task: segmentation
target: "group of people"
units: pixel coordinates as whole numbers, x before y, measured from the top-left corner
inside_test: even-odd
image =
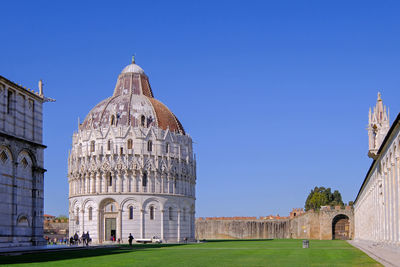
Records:
[[[44,237],[48,245],[67,244],[68,239],[66,237],[58,239],[54,237],[55,238],[50,238],[47,236]]]
[[[71,236],[69,242],[70,240],[70,245],[77,245],[81,243],[84,245],[88,246],[91,241],[91,239],[88,231],[87,233],[84,232],[81,237],[81,239],[77,233],[74,234],[74,236]]]

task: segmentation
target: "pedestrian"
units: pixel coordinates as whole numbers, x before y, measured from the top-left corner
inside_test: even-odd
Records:
[[[69,240],[71,246],[72,245],[74,244],[74,238],[71,236]]]
[[[78,244],[79,238],[78,233],[77,235],[77,231],[74,236],[74,244]]]
[[[129,246],[132,246],[132,242],[134,238],[133,237],[131,233],[130,233],[128,238],[129,242]]]
[[[86,235],[84,231],[81,237],[82,246],[84,246],[85,245]]]
[[[86,234],[86,246],[90,245],[89,244],[90,239],[89,230]]]

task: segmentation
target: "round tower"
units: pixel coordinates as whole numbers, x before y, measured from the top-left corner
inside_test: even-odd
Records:
[[[69,227],[71,235],[89,232],[93,242],[101,243],[119,239],[126,242],[130,233],[137,239],[156,237],[167,242],[178,242],[184,239],[194,239],[196,164],[193,154],[192,139],[185,131],[177,117],[162,103],[155,99],[147,75],[132,59],[132,64],[125,67],[119,75],[113,95],[97,104],[89,113],[73,135],[72,146],[68,159],[69,203]]]

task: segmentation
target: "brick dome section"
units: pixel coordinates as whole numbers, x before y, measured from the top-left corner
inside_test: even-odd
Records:
[[[174,114],[161,102],[153,98],[148,98],[150,101],[156,113],[157,118],[158,126],[164,130],[168,128],[172,131],[174,132],[176,131],[185,134],[184,128],[180,122]]]
[[[93,108],[86,117],[84,121],[79,127],[80,130],[90,129],[105,128],[112,126],[117,127],[121,126],[146,127],[156,127],[185,135],[184,128],[176,116],[161,102],[155,99],[147,76],[142,69],[133,62],[124,69],[118,77],[113,96],[102,101]]]

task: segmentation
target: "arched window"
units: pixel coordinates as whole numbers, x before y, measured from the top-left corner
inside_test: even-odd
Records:
[[[18,226],[29,226],[29,223],[27,217],[23,216],[21,216],[18,220]]]
[[[145,124],[146,120],[144,115],[142,115],[141,118],[141,126],[144,127],[145,127]]]
[[[128,139],[127,143],[127,147],[128,149],[132,149],[133,145],[133,143],[132,139]]]
[[[132,221],[133,217],[133,206],[130,206],[129,209],[129,219],[131,219]]]
[[[172,207],[169,207],[168,211],[169,215],[169,220],[173,220],[173,212]]]
[[[76,212],[75,219],[76,225],[79,225],[79,208],[76,208]]]
[[[90,152],[95,152],[95,141],[91,141],[90,146]]]
[[[150,220],[154,220],[154,208],[152,205],[150,208]]]
[[[110,173],[109,176],[109,186],[112,186],[112,177]]]
[[[110,121],[110,125],[115,125],[115,117],[116,116],[112,115]]]
[[[114,204],[112,203],[107,204],[104,208],[104,212],[114,212],[115,210]]]
[[[150,139],[147,144],[147,149],[148,151],[152,151],[152,142]]]
[[[9,114],[11,113],[12,97],[13,93],[12,91],[8,91],[7,104],[7,113]]]
[[[110,151],[111,149],[111,140],[108,140],[107,145],[107,150]]]
[[[92,207],[89,207],[88,211],[89,215],[88,213],[89,221],[93,220],[92,219]]]
[[[142,186],[145,187],[147,186],[147,173],[145,172],[143,173],[142,182]]]
[[[120,147],[120,153],[122,156],[123,152],[123,147]]]
[[[169,143],[166,144],[165,152],[168,153],[169,153]]]

